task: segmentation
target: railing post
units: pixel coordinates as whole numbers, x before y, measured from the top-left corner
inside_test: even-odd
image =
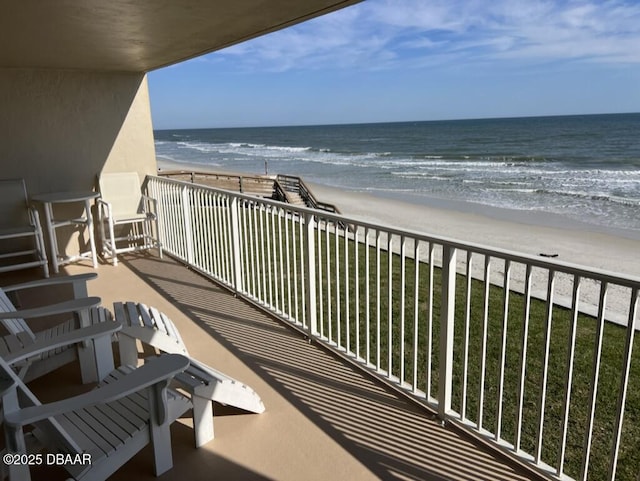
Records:
[[[456,264],[456,248],[443,244],[442,261],[442,285],[441,300],[440,333],[439,376],[438,399],[438,415],[441,421],[445,420],[451,408],[452,393],[453,351],[455,304]]]
[[[191,209],[189,197],[189,190],[188,186],[184,186],[182,190],[183,215],[184,221],[184,229],[187,253],[187,260],[189,264],[194,264],[193,245],[193,234],[191,214]]]
[[[236,294],[243,292],[243,278],[242,263],[243,257],[242,248],[240,240],[239,200],[237,197],[233,196],[230,203],[231,213],[232,256],[233,260],[234,287]]]
[[[310,338],[318,333],[317,322],[317,303],[316,280],[316,266],[315,243],[314,228],[315,230],[315,220],[314,215],[307,213],[304,217],[305,221],[304,238],[305,266],[305,270],[306,276],[304,280],[305,284],[306,299],[306,316],[308,324],[309,334]]]

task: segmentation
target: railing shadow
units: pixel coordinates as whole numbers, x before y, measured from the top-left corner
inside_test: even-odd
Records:
[[[453,479],[466,480],[529,479],[468,439],[441,425],[422,410],[373,378],[316,345],[307,343],[301,335],[263,312],[201,276],[172,261],[161,261],[149,255],[129,255],[121,262],[181,311],[193,322],[205,329],[213,338],[236,356],[305,416],[366,467],[376,478],[383,479],[431,480],[437,481]]]

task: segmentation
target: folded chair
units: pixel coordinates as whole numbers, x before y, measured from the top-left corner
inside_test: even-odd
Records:
[[[56,338],[76,329],[112,320],[112,315],[107,309],[99,307],[100,299],[96,297],[87,297],[86,281],[96,277],[96,273],[90,273],[71,276],[51,278],[17,285],[0,288],[0,321],[9,333],[0,339],[0,355],[6,359],[13,353],[41,340],[55,341]],[[114,368],[111,335],[104,335],[102,339],[94,345],[74,345],[58,347],[43,352],[36,358],[32,358],[13,368],[19,369],[21,377],[27,382],[41,376],[77,359],[80,360],[82,379],[84,383],[99,381]],[[53,305],[18,311],[6,293],[18,293],[28,289],[49,287],[63,284],[71,285],[75,299]],[[26,320],[31,318],[35,324],[38,319],[59,314],[67,314],[67,320],[51,328],[33,331]]]
[[[98,214],[102,244],[103,255],[111,257],[113,265],[117,265],[117,254],[142,249],[157,248],[161,258],[162,250],[158,237],[157,204],[156,200],[141,193],[140,181],[137,172],[122,172],[120,173],[103,173],[99,179],[99,184],[101,197],[98,201]]]
[[[250,387],[190,357],[190,366],[186,371],[177,375],[174,380],[174,386],[190,394],[193,407],[193,417],[195,445],[200,447],[214,438],[213,413],[213,402],[236,407],[249,412],[258,413],[264,412],[265,408],[259,395]],[[141,303],[129,302],[115,302],[114,307],[115,320],[123,325],[118,335],[120,363],[136,365],[138,361],[137,341],[141,341],[142,347],[149,346],[163,353],[174,353],[189,356],[187,349],[176,327],[170,318],[155,308],[151,308]]]
[[[45,277],[49,276],[48,262],[46,254],[44,240],[37,210],[29,205],[24,180],[19,178],[10,180],[0,180],[0,272],[4,272],[41,266]]]
[[[33,464],[54,458],[76,480],[104,481],[148,444],[152,443],[155,465],[155,473],[158,477],[173,466],[169,426],[191,407],[188,399],[167,387],[172,377],[186,369],[189,364],[188,358],[178,355],[163,355],[137,368],[123,367],[109,374],[103,383],[96,389],[81,395],[42,405],[37,398],[4,360],[0,357],[0,392],[6,444],[3,460],[32,453]],[[27,481],[31,479],[29,463],[5,463],[4,468],[9,474],[9,481]],[[26,426],[34,426],[33,430],[25,432]]]

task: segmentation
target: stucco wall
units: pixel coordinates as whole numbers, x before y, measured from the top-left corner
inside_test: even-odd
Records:
[[[0,178],[24,178],[29,194],[63,191],[96,190],[96,177],[103,171],[138,171],[141,179],[148,173],[156,173],[156,163],[146,75],[139,73],[126,73],[17,69],[0,69]],[[63,233],[59,246],[65,249],[79,233]],[[68,215],[75,215],[78,207],[67,206]]]
[[[2,164],[2,177],[25,177],[29,192],[52,192],[62,190],[93,189],[97,175],[102,171],[136,170],[142,174],[155,172],[155,155],[146,76],[142,74],[38,70],[0,70],[0,157]]]

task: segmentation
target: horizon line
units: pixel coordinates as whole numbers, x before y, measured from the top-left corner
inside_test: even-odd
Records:
[[[210,130],[214,129],[219,130],[231,129],[284,128],[325,127],[356,125],[395,124],[406,123],[450,122],[490,120],[532,119],[539,118],[573,117],[592,116],[629,115],[640,114],[640,112],[634,111],[628,112],[611,112],[589,113],[558,114],[536,115],[507,116],[505,117],[498,116],[486,117],[450,118],[423,120],[412,119],[406,120],[377,121],[365,122],[349,122],[306,124],[255,125],[251,126],[200,127],[159,128],[153,128],[153,132],[160,131],[191,130]]]

